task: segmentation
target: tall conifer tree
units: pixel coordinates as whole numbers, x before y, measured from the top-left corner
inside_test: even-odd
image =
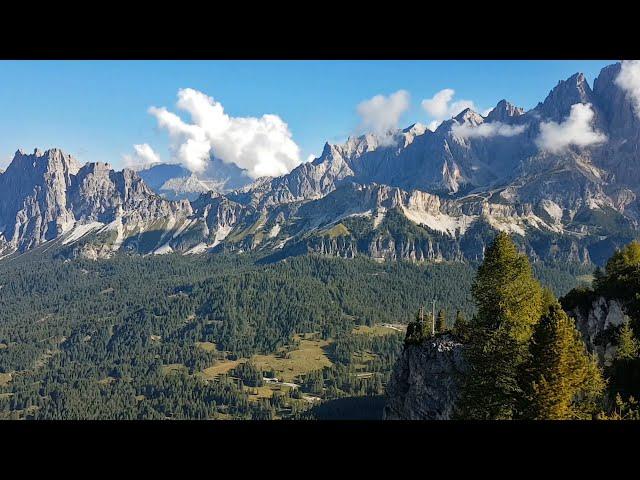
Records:
[[[573,320],[564,312],[558,303],[550,307],[548,311],[536,326],[530,345],[531,356],[525,369],[524,378],[529,382],[526,386],[526,400],[525,417],[533,419],[548,419],[552,420],[573,419],[589,419],[599,412],[600,407],[599,402],[604,391],[605,385],[596,359],[589,354],[579,332],[576,328]]]
[[[523,393],[520,380],[520,372],[528,356],[528,343],[534,326],[540,319],[543,300],[542,288],[532,275],[531,267],[526,256],[518,252],[516,246],[507,234],[500,232],[487,250],[484,262],[479,268],[472,290],[479,312],[470,325],[469,343],[466,352],[468,371],[464,378],[458,413],[461,418],[490,419],[508,419],[518,417],[523,403]]]
[[[635,337],[632,329],[629,324],[629,320],[627,319],[620,331],[617,349],[616,352],[616,360],[632,360],[637,358],[640,350],[640,345],[638,341]]]

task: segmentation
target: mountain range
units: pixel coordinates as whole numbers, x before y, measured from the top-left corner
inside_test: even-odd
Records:
[[[320,156],[279,177],[250,180],[242,170],[213,157],[205,174],[195,175],[179,165],[157,164],[139,171],[128,169],[116,171],[106,163],[80,163],[58,149],[28,153],[18,151],[5,171],[0,174],[0,257],[22,253],[35,248],[56,248],[63,256],[106,257],[119,250],[143,254],[261,251],[273,260],[310,252],[350,257],[363,254],[378,260],[447,261],[481,260],[486,245],[497,230],[509,231],[521,248],[535,260],[601,264],[619,246],[638,236],[640,225],[640,121],[629,98],[616,82],[621,64],[604,67],[591,88],[581,73],[557,83],[543,102],[527,112],[502,99],[485,117],[468,108],[431,131],[419,123],[383,136],[370,134],[350,138],[343,144],[326,144]],[[571,128],[581,114],[591,128],[587,141],[557,147],[551,128]]]

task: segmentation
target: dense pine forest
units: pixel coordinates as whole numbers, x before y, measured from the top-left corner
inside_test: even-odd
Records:
[[[412,320],[419,305],[430,305],[434,299],[440,311],[447,312],[442,328],[453,326],[456,314],[470,319],[477,312],[471,294],[476,265],[459,263],[417,264],[405,262],[378,263],[365,258],[344,259],[309,255],[267,264],[252,255],[148,256],[119,256],[99,261],[56,259],[54,254],[34,253],[0,261],[0,418],[69,419],[241,419],[316,418],[315,411],[327,400],[354,398],[380,398],[403,343],[405,325]],[[560,296],[588,277],[590,269],[581,265],[534,265],[535,276]]]

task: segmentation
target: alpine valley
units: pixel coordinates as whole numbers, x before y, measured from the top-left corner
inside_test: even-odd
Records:
[[[273,260],[312,252],[343,257],[367,256],[377,260],[403,259],[413,261],[481,261],[485,247],[497,230],[508,232],[532,260],[602,264],[617,248],[637,237],[640,225],[640,123],[631,102],[615,81],[622,65],[604,67],[591,88],[581,73],[559,82],[539,105],[527,112],[502,99],[485,117],[467,108],[432,131],[419,124],[381,136],[370,134],[350,138],[343,144],[326,144],[320,156],[279,177],[250,180],[240,168],[213,158],[206,174],[198,176],[177,165],[160,164],[138,171],[127,169],[116,171],[106,163],[79,164],[74,158],[58,149],[28,153],[18,151],[0,179],[0,257],[14,256],[42,246],[54,247],[64,257],[105,258],[119,251],[146,254],[258,251]],[[557,152],[542,151],[536,143],[543,122],[565,122],[576,104],[589,105],[593,113],[591,125],[606,141],[586,147],[572,146]],[[508,129],[510,135],[490,134],[498,129]]]

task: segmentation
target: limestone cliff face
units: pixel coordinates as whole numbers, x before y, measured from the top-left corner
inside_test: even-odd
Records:
[[[154,194],[135,172],[127,169],[117,172],[107,163],[88,163],[81,166],[70,156],[57,149],[44,151],[36,150],[31,154],[18,151],[6,172],[0,175],[0,255],[17,251],[23,252],[51,240],[61,239],[63,244],[80,239],[90,232],[103,228],[104,234],[101,241],[85,247],[81,246],[76,251],[84,252],[90,258],[103,256],[119,248],[131,237],[158,231],[169,231],[175,226],[183,223],[193,213],[189,201],[170,202]]]
[[[464,373],[463,345],[445,333],[427,341],[420,345],[407,345],[397,362],[386,390],[386,403],[383,415],[384,420],[446,420],[451,418],[460,392],[460,374]]]
[[[610,365],[615,355],[616,347],[613,342],[613,330],[625,323],[625,315],[623,307],[619,301],[614,299],[607,299],[599,295],[592,303],[587,312],[577,307],[567,313],[574,318],[578,329],[581,333],[588,349],[592,352],[595,352],[605,365]]]
[[[73,214],[68,206],[66,194],[72,182],[72,178],[80,168],[77,162],[70,156],[57,149],[53,149],[46,152],[35,150],[33,154],[17,151],[12,162],[0,178],[0,253],[7,250],[25,250],[56,237],[73,226],[74,221]]]

